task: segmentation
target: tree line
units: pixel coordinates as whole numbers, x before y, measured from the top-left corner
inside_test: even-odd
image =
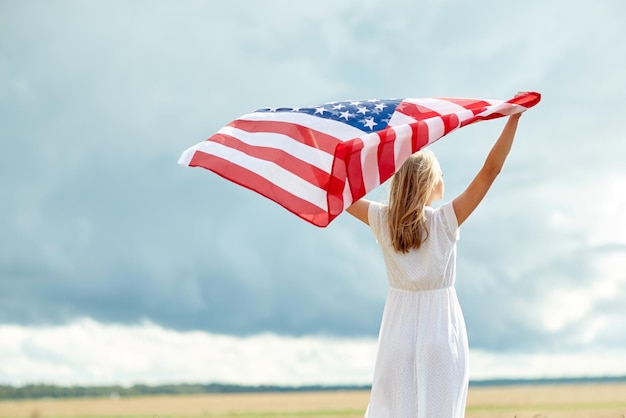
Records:
[[[183,395],[206,394],[236,393],[291,392],[320,391],[355,390],[370,390],[370,385],[326,385],[290,386],[269,385],[249,386],[232,384],[211,383],[207,384],[168,384],[156,385],[136,384],[128,387],[119,385],[101,386],[64,386],[44,384],[30,384],[22,386],[0,385],[0,400],[13,399],[58,398],[78,398],[109,397],[113,398],[155,395]],[[499,386],[522,385],[561,384],[594,383],[619,383],[626,382],[626,376],[615,376],[613,377],[586,377],[564,378],[520,379],[499,379],[476,381],[471,381],[469,386]]]
[[[118,385],[104,386],[62,386],[43,384],[30,384],[17,387],[9,385],[0,385],[0,399],[55,398],[107,397],[115,398],[154,395],[185,395],[202,394],[272,392],[286,392],[336,390],[354,390],[369,389],[369,386],[324,386],[320,385],[300,386],[275,386],[271,385],[249,386],[229,384],[211,383],[209,384],[175,384],[153,385],[138,384],[128,387]]]

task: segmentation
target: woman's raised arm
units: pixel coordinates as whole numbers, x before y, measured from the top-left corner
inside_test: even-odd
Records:
[[[469,217],[483,199],[489,189],[500,172],[510,151],[515,135],[521,112],[509,117],[499,137],[489,153],[483,166],[466,190],[453,200],[453,206],[459,226]]]
[[[369,207],[370,201],[365,199],[359,199],[345,210],[352,215],[366,224],[369,225],[368,214]]]

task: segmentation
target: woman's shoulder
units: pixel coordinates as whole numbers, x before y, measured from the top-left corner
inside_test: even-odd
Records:
[[[382,202],[372,201],[370,201],[370,206],[375,208],[376,210],[387,209],[388,209],[388,205]]]
[[[431,222],[436,222],[445,226],[445,228],[450,235],[458,238],[458,231],[459,227],[452,201],[450,201],[445,203],[436,209],[430,207],[430,217],[427,212],[427,217],[431,218]]]
[[[368,212],[369,218],[372,218],[376,216],[381,216],[388,212],[388,205],[385,204],[380,202],[372,201],[369,203]]]
[[[388,217],[388,207],[386,204],[378,202],[370,202],[368,210],[368,218],[369,224],[378,239],[382,237],[380,235],[384,233],[385,228],[382,226],[386,224]]]

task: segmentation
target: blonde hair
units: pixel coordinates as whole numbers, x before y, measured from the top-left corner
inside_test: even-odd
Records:
[[[439,181],[441,174],[439,163],[431,151],[423,150],[410,156],[394,176],[391,183],[389,198],[389,211],[388,220],[391,243],[396,251],[405,253],[414,248],[418,249],[428,237],[428,231],[425,224],[424,208],[432,192]]]

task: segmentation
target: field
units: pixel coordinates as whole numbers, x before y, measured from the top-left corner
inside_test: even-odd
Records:
[[[120,399],[112,398],[80,399],[57,399],[0,401],[0,418],[84,417],[163,418],[185,417],[190,418],[271,418],[305,417],[310,418],[355,418],[363,416],[369,395],[367,391],[327,392],[198,395],[194,396],[157,396]],[[468,399],[466,418],[626,418],[626,384],[601,384],[581,385],[482,387],[471,387]]]

